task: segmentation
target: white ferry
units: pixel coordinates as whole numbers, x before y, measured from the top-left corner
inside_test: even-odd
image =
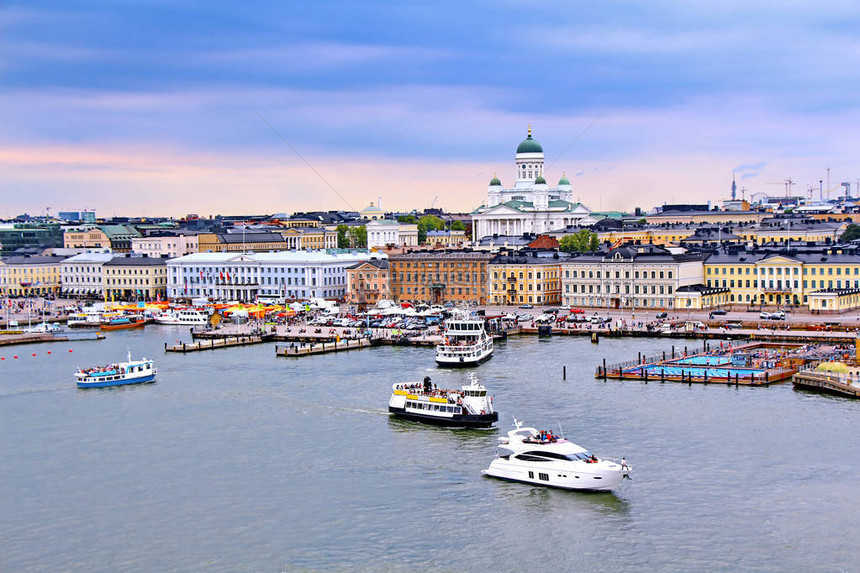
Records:
[[[389,413],[408,420],[449,427],[488,428],[498,421],[498,413],[493,410],[493,398],[487,395],[487,389],[479,384],[475,376],[470,376],[470,382],[459,390],[438,389],[431,382],[430,377],[425,377],[423,382],[406,382],[393,384],[393,389],[389,404]]]
[[[472,319],[467,317],[461,310],[457,316],[445,321],[444,341],[436,347],[435,359],[438,365],[456,367],[477,365],[490,358],[494,350],[492,337],[484,330],[484,322],[482,318]]]
[[[618,486],[624,477],[629,477],[631,469],[623,458],[620,462],[598,458],[584,448],[567,440],[562,436],[553,435],[551,431],[540,431],[531,427],[522,427],[522,423],[514,419],[515,428],[505,438],[501,438],[496,458],[492,461],[488,469],[482,471],[483,475],[510,481],[574,490],[609,491]]]
[[[175,309],[171,308],[154,318],[157,323],[167,325],[209,325],[209,317],[207,313],[201,310],[193,309]]]
[[[76,313],[70,314],[67,319],[67,326],[75,328],[84,327],[99,327],[102,322],[102,316],[106,311],[103,306],[101,308],[97,307],[87,307]]]
[[[75,375],[78,388],[93,388],[117,386],[153,382],[157,371],[153,360],[144,358],[140,360],[133,361],[129,352],[127,362],[123,362],[109,365],[78,370]]]

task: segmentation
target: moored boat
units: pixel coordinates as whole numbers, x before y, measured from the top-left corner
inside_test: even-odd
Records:
[[[584,448],[548,431],[540,431],[532,427],[523,427],[522,422],[514,420],[515,428],[509,432],[507,437],[501,438],[496,458],[492,461],[488,469],[482,471],[483,475],[506,480],[565,489],[599,491],[609,491],[618,486],[624,477],[629,477],[631,469],[623,457],[620,462],[599,458]]]
[[[389,412],[399,418],[435,425],[451,427],[488,428],[498,421],[498,413],[493,410],[493,398],[487,394],[487,390],[474,376],[470,376],[469,384],[463,386],[458,390],[438,389],[431,381],[430,377],[425,377],[423,382],[405,382],[393,384],[391,397],[389,403]]]
[[[111,317],[101,324],[101,330],[116,330],[134,328],[141,328],[146,324],[147,320],[142,317],[136,316],[118,316],[114,317]]]
[[[205,325],[209,324],[209,317],[206,312],[191,308],[183,309],[171,308],[156,317],[155,319],[157,323],[167,325]]]
[[[140,360],[132,360],[129,352],[127,361],[103,366],[80,369],[75,373],[77,388],[93,388],[117,386],[153,382],[157,371],[153,360],[144,358]]]
[[[492,336],[485,331],[483,319],[479,318],[475,319],[470,318],[462,312],[445,322],[445,337],[443,342],[436,346],[435,359],[439,366],[460,367],[475,366],[490,358],[494,349]]]

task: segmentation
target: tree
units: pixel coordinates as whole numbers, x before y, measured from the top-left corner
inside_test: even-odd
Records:
[[[599,247],[599,242],[596,234],[586,229],[583,229],[575,234],[563,236],[559,242],[561,252],[574,252],[583,253],[596,251]]]
[[[344,249],[349,248],[349,239],[347,235],[349,228],[347,225],[338,225],[336,229],[337,233],[337,247],[340,249]]]
[[[445,224],[443,220],[433,215],[424,215],[418,221],[418,240],[420,244],[426,243],[427,231],[434,230],[441,230],[445,228]]]
[[[860,225],[852,223],[846,227],[846,229],[840,237],[840,242],[849,242],[853,240],[860,239]]]
[[[466,228],[464,223],[460,220],[455,220],[451,223],[451,227],[450,227],[452,231],[465,231]]]
[[[418,220],[414,215],[410,214],[408,215],[404,215],[397,217],[397,221],[401,223],[412,224],[417,224]]]
[[[350,227],[347,233],[348,235],[350,247],[355,248],[367,248],[367,231],[365,226],[354,226],[354,227]]]

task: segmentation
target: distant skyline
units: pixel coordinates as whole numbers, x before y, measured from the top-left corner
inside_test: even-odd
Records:
[[[702,203],[728,198],[734,172],[740,191],[781,195],[790,176],[798,195],[830,176],[830,187],[841,194],[840,182],[860,180],[860,107],[857,96],[860,86],[860,3],[783,1],[768,7],[734,1],[566,2],[389,3],[375,2],[254,3],[218,2],[9,2],[0,5],[0,217],[92,208],[101,216],[263,213],[363,208],[380,197],[387,211],[436,206],[451,211],[470,211],[484,202],[487,184],[495,172],[506,186],[514,181],[514,153],[529,124],[545,151],[548,183],[554,184],[566,171],[577,198],[593,210],[629,210],[671,202]],[[338,192],[334,192],[258,116],[265,118]],[[577,135],[599,118],[577,142]]]

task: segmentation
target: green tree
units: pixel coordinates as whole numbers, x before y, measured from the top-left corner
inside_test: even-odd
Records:
[[[458,231],[465,231],[466,227],[462,220],[454,220],[451,224],[451,230]]]
[[[418,240],[420,244],[426,243],[427,231],[434,230],[441,230],[445,228],[445,224],[443,220],[433,215],[424,215],[418,221]]]
[[[583,229],[575,234],[563,236],[559,242],[561,251],[568,252],[574,252],[583,253],[596,251],[599,247],[599,242],[596,234],[586,229]]]
[[[414,215],[410,214],[408,215],[404,215],[400,216],[397,218],[398,222],[402,223],[411,224],[417,224],[418,220]]]
[[[341,249],[349,248],[349,239],[347,235],[349,228],[347,225],[338,225],[336,229],[337,233],[337,247]]]
[[[355,226],[349,228],[348,233],[350,248],[367,248],[367,232],[365,226]]]
[[[846,227],[846,229],[840,237],[840,242],[849,242],[853,240],[860,239],[860,225],[852,223]]]

